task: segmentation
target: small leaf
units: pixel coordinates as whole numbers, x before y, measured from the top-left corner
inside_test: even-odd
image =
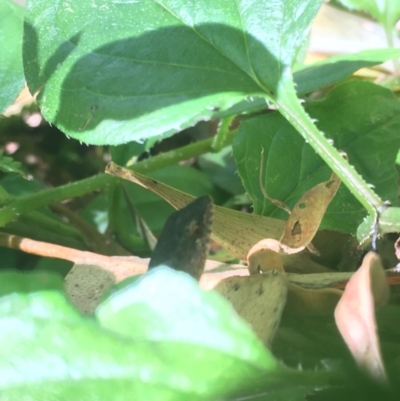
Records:
[[[0,171],[2,171],[6,173],[16,173],[20,175],[25,178],[26,178],[25,172],[22,169],[22,165],[20,162],[14,161],[11,157],[5,156],[4,156],[2,151],[0,151]]]
[[[373,252],[369,252],[364,258],[361,266],[352,276],[346,286],[344,293],[337,306],[335,312],[335,318],[339,331],[360,368],[366,372],[372,377],[379,381],[387,381],[386,374],[381,355],[377,333],[375,314],[375,308],[383,305],[387,302],[389,291],[384,270],[379,256]]]
[[[334,172],[328,181],[319,184],[309,190],[298,200],[286,222],[285,230],[280,240],[281,243],[291,248],[299,248],[308,246],[314,237],[319,227],[326,210],[329,204],[335,195],[339,187],[341,182]]]
[[[381,49],[367,50],[356,53],[332,57],[326,59],[309,65],[303,65],[295,69],[294,74],[294,79],[297,85],[296,88],[298,95],[303,95],[339,82],[343,80],[361,68],[370,67],[384,62],[388,60],[400,57],[400,49]]]
[[[279,326],[281,316],[285,306],[287,290],[287,282],[283,271],[271,270],[265,274],[243,277],[237,276],[224,279],[214,289],[227,299],[233,306],[236,311],[245,321],[249,323],[262,342],[267,345],[270,345]]]
[[[13,1],[9,0],[2,0],[0,3],[0,52],[2,60],[0,64],[0,80],[1,84],[0,97],[0,113],[2,113],[16,98],[24,85],[24,77],[22,61],[22,43],[23,21],[24,9]]]

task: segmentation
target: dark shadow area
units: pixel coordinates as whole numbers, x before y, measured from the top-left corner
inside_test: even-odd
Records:
[[[341,60],[333,63],[320,65],[310,66],[294,73],[294,79],[297,85],[296,89],[299,96],[302,96],[306,94],[341,81],[344,77],[348,77],[361,68],[370,67],[377,65],[376,61],[367,62],[364,60]]]
[[[157,119],[156,111],[163,108],[206,97],[214,97],[199,107],[199,115],[206,107],[210,109],[205,117],[212,115],[214,103],[216,112],[224,102],[228,93],[243,98],[264,95],[266,90],[273,94],[279,81],[282,68],[278,62],[258,40],[248,34],[224,25],[216,24],[196,25],[196,31],[187,27],[170,27],[148,32],[138,37],[116,41],[100,47],[82,57],[76,62],[61,86],[61,100],[54,123],[59,127],[78,133],[91,130],[105,120],[128,121],[154,113],[151,118]],[[60,46],[41,72],[37,63],[37,46],[33,46],[25,55],[25,65],[29,65],[27,76],[28,80],[37,84],[30,86],[31,91],[35,91],[47,82],[53,73],[68,56],[80,39],[78,34]],[[31,26],[25,25],[25,36],[36,37],[35,29]],[[262,82],[263,89],[256,82]]]
[[[59,68],[72,51],[79,45],[80,33],[75,35],[58,47],[57,51],[51,56],[47,62],[43,71],[40,71],[38,48],[38,37],[35,29],[30,23],[24,22],[23,41],[24,45],[23,52],[23,60],[25,77],[28,83],[29,89],[32,94],[39,90],[51,77],[57,68]],[[29,42],[29,46],[25,45]]]

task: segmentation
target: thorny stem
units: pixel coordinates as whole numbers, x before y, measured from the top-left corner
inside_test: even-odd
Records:
[[[212,143],[212,147],[213,151],[218,152],[225,146],[226,139],[229,134],[229,128],[233,121],[235,117],[236,116],[229,116],[220,120],[220,123],[219,123],[217,132],[213,139]]]
[[[94,191],[102,189],[119,178],[103,173],[92,177],[58,187],[44,190],[37,193],[13,199],[7,199],[7,204],[0,211],[0,227],[16,219],[20,216],[45,206],[71,198],[81,196]],[[138,163],[132,166],[132,170],[141,173],[148,173],[156,170],[205,153],[214,151],[212,146],[214,138],[207,139],[193,143],[181,148],[164,153]],[[227,133],[223,146],[228,146],[232,143],[237,133],[237,129]]]
[[[263,174],[264,168],[264,149],[262,148],[261,154],[261,158],[259,172],[259,183],[261,191],[264,197],[272,203],[279,208],[285,210],[290,216],[291,212],[291,209],[284,203],[276,199],[270,197],[266,191],[265,187],[264,186]]]
[[[317,128],[309,116],[305,111],[295,93],[292,82],[289,82],[287,78],[285,84],[283,84],[276,103],[279,111],[297,130],[327,164],[338,176],[356,198],[363,205],[370,215],[375,216],[378,212],[384,203],[381,198],[377,195],[358,173],[328,141],[322,133]],[[293,88],[291,91],[290,84]]]

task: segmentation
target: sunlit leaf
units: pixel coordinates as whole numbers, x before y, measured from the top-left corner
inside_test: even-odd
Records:
[[[116,2],[111,0],[88,2],[73,0],[58,5],[51,0],[28,0],[25,18],[24,64],[29,88],[32,93],[39,92],[38,102],[45,118],[69,135],[86,143],[99,144],[117,144],[174,133],[199,121],[211,119],[215,111],[223,111],[252,95],[270,99],[277,95],[283,72],[290,68],[309,31],[310,25],[323,0],[307,0],[300,2],[296,0],[261,1],[241,0],[236,2],[214,1],[141,0],[133,2]]]
[[[22,89],[24,84],[24,78],[22,60],[22,42],[23,20],[24,9],[11,0],[2,0],[0,3],[0,52],[1,56],[0,71],[0,81],[1,85],[0,96],[0,113],[15,100],[19,93]]]

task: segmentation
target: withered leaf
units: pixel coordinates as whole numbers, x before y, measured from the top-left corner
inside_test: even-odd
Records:
[[[244,277],[236,276],[227,278],[221,281],[214,289],[229,300],[238,314],[251,325],[253,329],[260,339],[266,344],[270,344],[279,325],[282,313],[286,302],[287,288],[287,281],[283,272],[271,270],[264,274]]]
[[[335,320],[338,328],[351,353],[362,370],[378,381],[386,381],[387,378],[380,351],[379,341],[377,333],[375,314],[375,308],[384,305],[387,301],[389,292],[389,288],[386,281],[386,276],[379,256],[374,252],[370,251],[364,258],[361,266],[352,276],[346,286],[343,295],[338,304],[335,310]]]
[[[341,180],[333,173],[328,181],[319,184],[307,191],[298,201],[292,211],[286,223],[283,235],[280,240],[282,244],[292,248],[298,248],[305,247],[310,244],[316,233],[319,227],[325,212],[329,204],[338,190]]]

